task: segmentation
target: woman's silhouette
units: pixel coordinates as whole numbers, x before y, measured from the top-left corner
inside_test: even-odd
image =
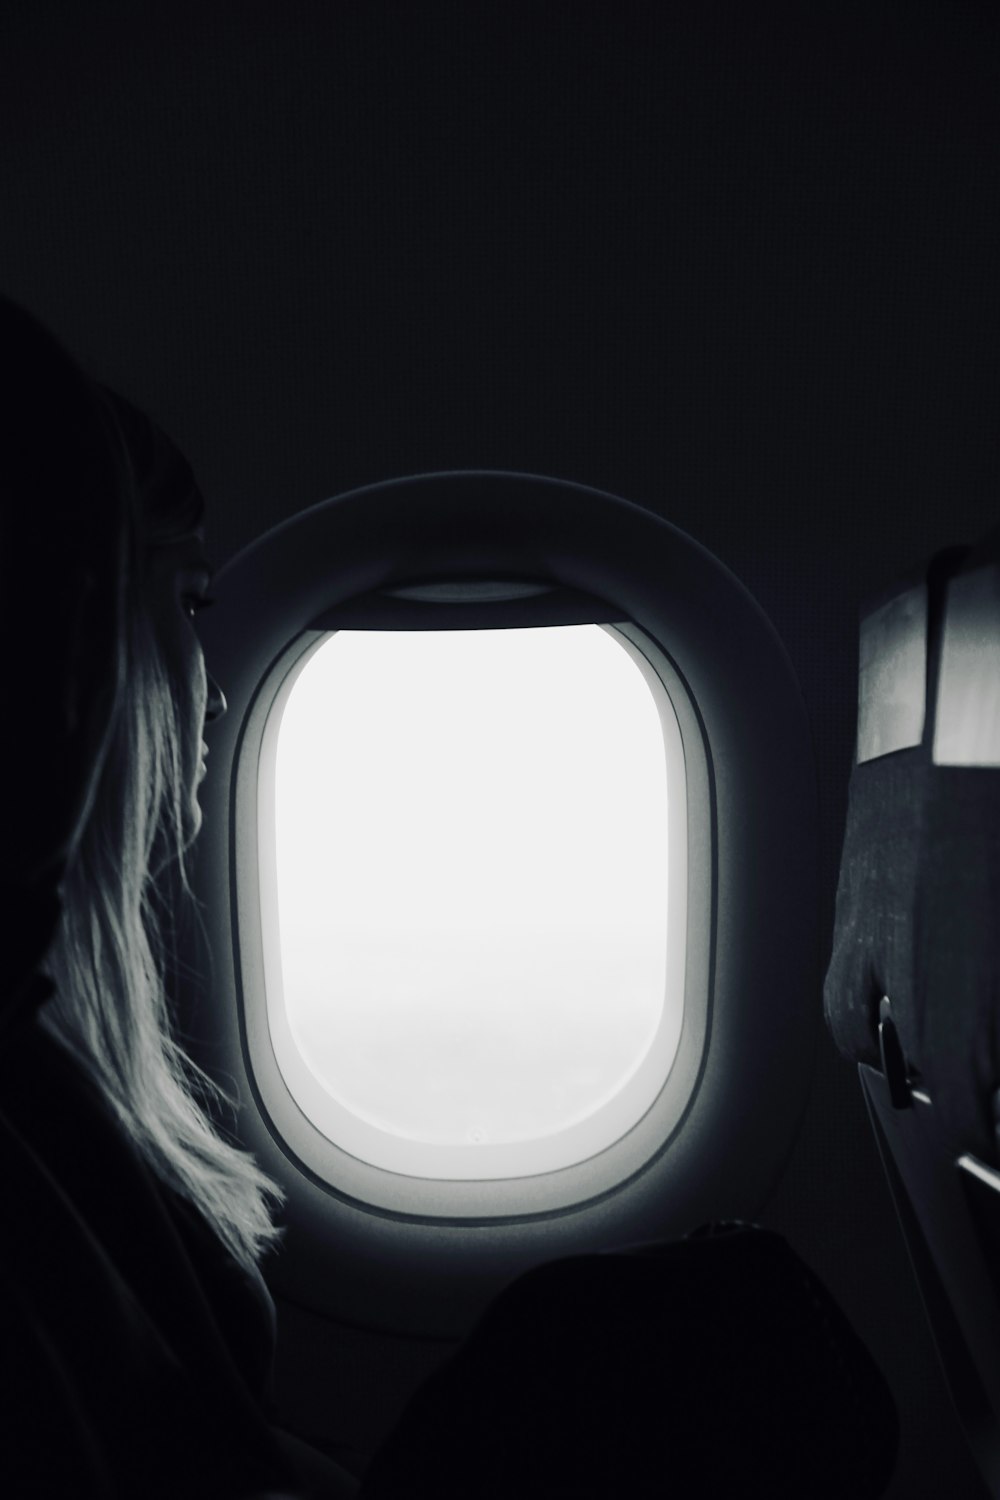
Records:
[[[256,1262],[276,1236],[270,1210],[280,1195],[249,1156],[220,1137],[201,1104],[210,1088],[171,1035],[165,988],[164,882],[184,892],[183,856],[198,831],[204,721],[224,710],[222,694],[208,678],[193,623],[210,581],[202,540],[203,503],[188,466],[166,438],[126,402],[94,388],[35,321],[8,305],[1,310],[18,409],[2,430],[4,624],[14,650],[14,685],[36,709],[9,755],[9,794],[17,805],[4,868],[5,893],[19,920],[4,979],[0,1091],[0,1157],[9,1214],[0,1249],[0,1373],[6,1393],[0,1474],[4,1494],[111,1496],[351,1495],[353,1481],[269,1426],[265,1406],[275,1315]]]

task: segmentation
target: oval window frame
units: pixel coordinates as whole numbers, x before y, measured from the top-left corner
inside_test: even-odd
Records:
[[[722,561],[655,511],[578,483],[510,471],[447,471],[389,480],[340,495],[293,514],[229,561],[213,581],[217,606],[199,621],[207,662],[226,692],[230,712],[206,727],[212,767],[200,793],[205,820],[190,868],[203,919],[180,953],[193,980],[179,997],[185,1045],[235,1103],[219,1120],[283,1187],[283,1251],[267,1267],[272,1289],[337,1320],[422,1337],[457,1337],[509,1279],[546,1259],[679,1235],[711,1217],[754,1219],[781,1177],[807,1104],[822,1016],[817,863],[818,801],[810,724],[789,654],[760,606]],[[689,1057],[692,1091],[678,1121],[641,1168],[602,1193],[560,1207],[539,1190],[521,1212],[496,1212],[501,1183],[452,1214],[430,1194],[422,1215],[381,1207],[324,1180],[296,1155],[267,1114],[250,1066],[245,1003],[253,943],[241,944],[240,905],[253,879],[234,769],[255,754],[253,713],[271,669],[303,633],[337,624],[391,629],[419,601],[391,595],[436,583],[419,608],[445,616],[471,580],[531,579],[534,623],[634,622],[665,654],[684,690],[675,703],[683,728],[703,744],[708,774],[704,808],[695,811],[689,772],[689,859],[707,873],[709,928],[698,945],[707,967],[689,967],[687,1000],[704,995],[706,1026],[701,1054]],[[486,606],[491,624],[524,610],[525,597],[505,604],[500,589]]]
[[[273,778],[281,709],[307,660],[333,633],[327,629],[305,631],[287,646],[263,680],[250,713],[235,773],[234,841],[238,868],[244,873],[237,884],[237,938],[240,944],[246,1053],[253,1082],[274,1137],[310,1175],[333,1191],[381,1210],[418,1218],[508,1218],[568,1208],[609,1191],[639,1170],[669,1141],[691,1096],[707,1033],[711,870],[704,839],[692,849],[688,828],[711,820],[708,765],[702,736],[682,678],[654,641],[631,622],[598,622],[613,635],[644,676],[660,712],[669,786],[683,789],[673,799],[668,842],[668,985],[682,990],[680,1039],[667,1060],[652,1047],[638,1072],[601,1113],[613,1123],[614,1136],[596,1144],[586,1121],[573,1135],[585,1143],[574,1161],[542,1139],[514,1149],[498,1146],[460,1148],[401,1142],[412,1169],[407,1172],[371,1162],[348,1146],[379,1133],[336,1105],[329,1112],[342,1124],[339,1145],[309,1117],[329,1105],[301,1059],[279,1009],[281,984],[274,849]],[[486,1153],[507,1159],[513,1169],[498,1175],[442,1175],[439,1167]]]

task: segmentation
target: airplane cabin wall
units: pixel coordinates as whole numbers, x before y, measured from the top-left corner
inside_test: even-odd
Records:
[[[220,560],[299,507],[368,482],[444,468],[506,468],[577,480],[650,507],[715,552],[753,592],[786,642],[812,718],[821,802],[821,930],[828,945],[854,731],[859,600],[946,545],[973,541],[999,519],[1000,265],[996,99],[997,13],[987,4],[751,6],[730,3],[588,7],[396,5],[282,7],[246,0],[238,6],[23,8],[0,66],[0,288],[37,311],[99,376],[151,411],[189,454],[210,503],[210,546]],[[781,1230],[833,1289],[884,1367],[902,1408],[903,1455],[892,1495],[979,1494],[935,1361],[853,1071],[823,1036],[803,1130],[763,1222]],[[307,1310],[283,1308],[282,1387],[307,1426],[325,1422],[319,1377],[338,1394],[342,1440],[370,1447],[441,1347],[348,1331],[318,1344]],[[822,961],[803,1004],[820,1007]]]

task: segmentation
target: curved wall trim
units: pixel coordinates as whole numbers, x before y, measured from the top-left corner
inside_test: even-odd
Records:
[[[240,1135],[287,1190],[288,1239],[271,1278],[334,1316],[421,1333],[457,1334],[497,1288],[527,1266],[558,1255],[679,1234],[712,1215],[752,1217],[770,1192],[792,1146],[808,1091],[820,1010],[816,934],[816,791],[808,723],[789,660],[771,625],[741,583],[697,542],[642,508],[586,487],[526,475],[462,471],[394,481],[350,493],[298,514],[248,548],[221,572],[203,634],[209,665],[228,695],[230,713],[207,728],[212,774],[203,785],[204,824],[195,877],[212,946],[213,1002],[197,1059],[240,1094]],[[372,1178],[289,1124],[258,1028],[266,1011],[252,999],[263,972],[259,914],[256,790],[266,715],[295,658],[325,631],[338,628],[476,628],[499,617],[511,625],[597,620],[610,625],[670,699],[684,762],[687,793],[687,896],[684,1027],[675,1065],[651,1107],[617,1143],[577,1167],[495,1182],[438,1182],[383,1172],[377,1190]]]

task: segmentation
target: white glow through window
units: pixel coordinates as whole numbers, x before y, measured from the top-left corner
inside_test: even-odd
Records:
[[[394,1160],[393,1141],[475,1151],[557,1137],[600,1115],[637,1074],[658,1037],[661,1082],[676,1049],[682,996],[667,987],[668,786],[661,709],[640,669],[611,631],[590,625],[485,631],[338,632],[322,640],[295,677],[277,721],[274,763],[274,858],[280,985],[267,993],[278,1064],[304,1112],[340,1146],[392,1170],[417,1170]],[[621,1134],[621,1118],[608,1139],[589,1135],[565,1159],[578,1160]],[[503,1176],[503,1157],[482,1173]]]

